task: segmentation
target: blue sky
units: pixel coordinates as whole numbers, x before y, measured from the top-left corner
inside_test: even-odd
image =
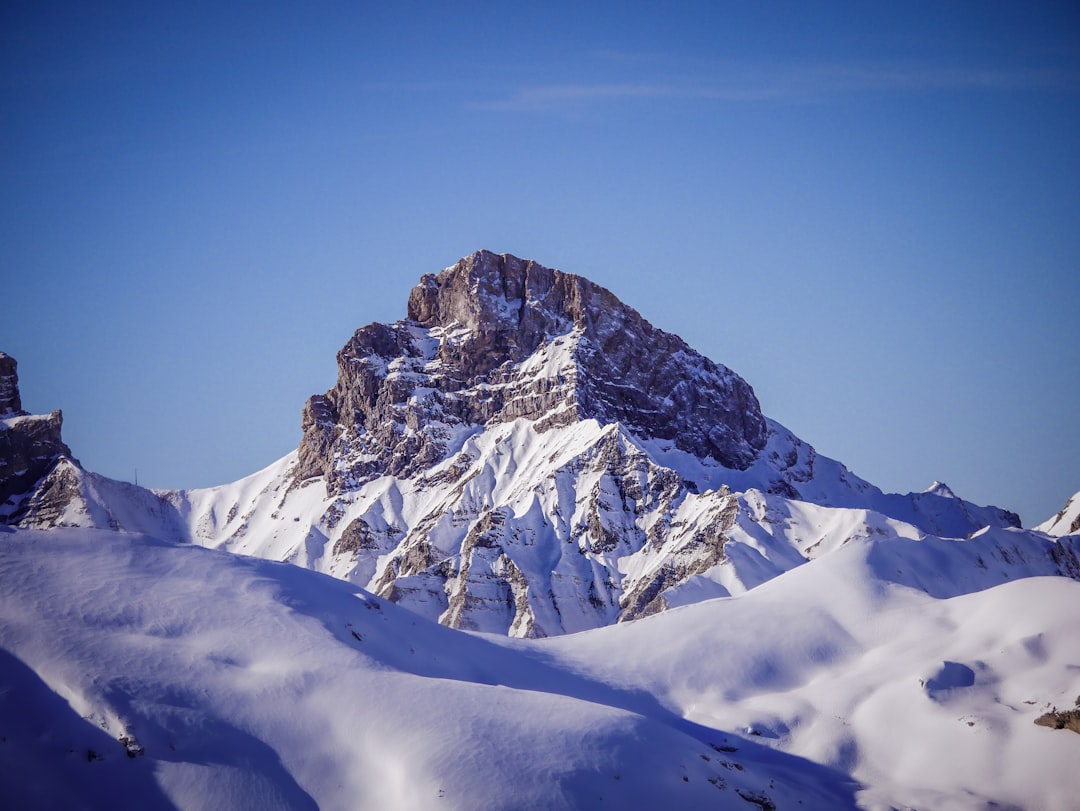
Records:
[[[968,499],[1017,509],[1027,524],[1045,519],[1080,487],[1080,318],[1080,12],[1074,4],[974,2],[613,4],[407,3],[224,4],[16,3],[0,6],[0,268],[4,301],[0,348],[19,359],[25,406],[37,412],[64,409],[66,439],[87,468],[157,487],[207,486],[240,478],[295,448],[305,398],[334,384],[336,350],[364,323],[400,319],[412,284],[478,248],[509,252],[591,278],[754,385],[766,413],[888,491],[920,490],[939,478]]]

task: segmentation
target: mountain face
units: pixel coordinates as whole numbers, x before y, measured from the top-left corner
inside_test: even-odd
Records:
[[[17,361],[6,353],[0,352],[0,416],[6,417],[12,415],[23,415],[27,412],[22,412],[21,396],[18,383],[17,366]]]
[[[72,462],[53,465],[16,521],[21,527],[94,526],[135,531],[297,564],[344,579],[449,627],[528,637],[559,635],[634,619],[712,597],[737,595],[853,541],[933,541],[971,586],[980,589],[1024,575],[1080,573],[1074,541],[1021,531],[1015,514],[966,502],[937,481],[923,494],[885,494],[763,415],[749,383],[651,324],[608,291],[583,278],[511,256],[480,251],[435,275],[423,276],[409,297],[406,319],[361,328],[338,353],[338,379],[331,391],[311,397],[302,411],[303,436],[297,451],[245,480],[213,489],[154,493],[87,473]],[[904,575],[918,588],[930,588],[917,565]]]
[[[443,460],[458,430],[526,419],[540,432],[590,419],[603,424],[617,423],[639,435],[673,442],[679,450],[743,471],[766,446],[767,426],[751,387],[736,374],[696,353],[679,338],[655,328],[608,291],[583,278],[509,256],[479,251],[438,275],[425,275],[409,296],[407,319],[391,325],[374,324],[359,330],[338,354],[338,383],[328,394],[311,398],[305,408],[296,479],[324,476],[331,492],[352,488],[382,475],[409,477]]]
[[[58,410],[48,415],[32,415],[22,409],[20,389],[18,383],[17,360],[0,351],[0,523],[15,523],[25,512],[30,495],[38,483],[49,474],[61,458],[71,459],[71,451],[61,439],[62,413]]]

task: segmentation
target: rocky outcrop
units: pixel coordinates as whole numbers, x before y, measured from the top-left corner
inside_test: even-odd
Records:
[[[0,351],[0,418],[15,416],[24,416],[27,412],[22,411],[21,398],[18,384],[17,367],[17,361],[12,357]]]
[[[182,541],[190,537],[182,518],[170,500],[172,493],[151,491],[131,483],[113,480],[85,470],[68,457],[61,457],[29,495],[19,517],[18,526],[29,529],[50,529],[58,527],[80,527],[144,533],[163,540]]]
[[[57,410],[48,415],[31,415],[22,410],[15,358],[0,352],[0,523],[14,523],[19,520],[36,485],[48,475],[62,458],[71,458],[71,451],[61,438],[62,412]]]
[[[424,276],[409,297],[407,318],[394,324],[374,324],[360,329],[338,354],[338,381],[332,391],[311,397],[304,409],[297,481],[324,475],[330,492],[353,488],[379,475],[409,476],[444,459],[450,439],[466,429],[526,418],[544,429],[592,418],[603,424],[618,423],[640,435],[673,442],[679,449],[739,471],[752,464],[766,444],[767,426],[752,388],[731,370],[700,355],[677,336],[659,330],[605,289],[588,280],[511,256],[479,251],[438,274]]]
[[[1055,708],[1035,719],[1034,724],[1058,730],[1066,729],[1080,734],[1080,697],[1075,702],[1076,708],[1060,711]]]
[[[84,473],[68,460],[64,459],[55,464],[30,495],[20,518],[20,525],[26,528],[45,529],[67,525],[66,515],[74,504],[85,513],[84,480]],[[106,524],[104,528],[119,529],[118,524]]]

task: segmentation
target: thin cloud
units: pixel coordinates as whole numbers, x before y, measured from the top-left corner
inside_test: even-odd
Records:
[[[947,92],[968,90],[1017,91],[1051,88],[1070,89],[1078,86],[1078,76],[1057,71],[954,68],[853,67],[827,66],[793,67],[781,69],[730,69],[709,80],[652,82],[548,84],[520,87],[504,98],[474,103],[471,107],[494,110],[543,112],[580,108],[592,103],[632,100],[709,100],[723,102],[778,101],[792,103],[817,103],[856,94],[875,93]]]

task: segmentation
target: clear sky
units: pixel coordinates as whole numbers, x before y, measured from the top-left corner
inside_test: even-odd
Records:
[[[0,348],[19,359],[24,405],[37,413],[63,408],[66,440],[88,469],[155,487],[207,486],[234,480],[274,461],[297,445],[303,401],[334,384],[336,352],[358,326],[401,318],[413,283],[479,248],[508,252],[589,277],[752,383],[767,414],[885,490],[907,493],[943,479],[965,498],[1015,509],[1028,525],[1050,516],[1080,484],[1080,6],[1068,2],[724,3],[59,3],[6,0],[0,11]]]

